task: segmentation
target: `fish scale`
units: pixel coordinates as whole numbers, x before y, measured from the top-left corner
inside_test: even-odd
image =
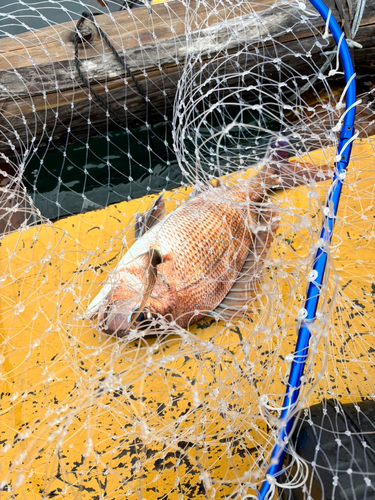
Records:
[[[215,193],[215,197],[208,199],[206,194],[200,195],[181,209],[175,217],[170,217],[161,227],[157,238],[163,241],[163,248],[169,248],[170,252],[165,256],[170,263],[162,264],[152,295],[146,305],[147,309],[165,316],[169,315],[182,327],[188,326],[192,318],[196,321],[204,316],[218,305],[229,291],[244,263],[252,237],[247,218],[247,211],[235,208],[218,200],[219,196],[224,200],[228,193],[224,189],[216,188],[221,193]],[[169,289],[163,280],[164,275],[168,276]],[[224,213],[227,221],[222,221]]]

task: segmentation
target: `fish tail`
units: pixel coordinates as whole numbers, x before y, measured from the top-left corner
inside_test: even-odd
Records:
[[[291,162],[289,153],[287,150],[287,143],[284,141],[278,141],[272,145],[271,155],[267,163],[261,172],[266,179],[266,183],[271,190],[277,190],[286,189],[321,181],[326,179],[329,175],[330,170],[328,165],[318,166],[305,162],[296,160]]]
[[[252,201],[261,201],[269,191],[278,191],[304,185],[310,185],[324,180],[331,176],[331,168],[327,165],[318,166],[299,160],[290,160],[288,152],[284,149],[284,145],[275,146],[267,162],[257,175],[250,180],[250,191],[254,192],[251,197]]]
[[[304,185],[310,185],[324,180],[331,176],[331,171],[329,165],[318,166],[301,161],[283,161],[270,165],[270,171],[268,175],[268,179],[269,189],[274,191],[286,189]]]

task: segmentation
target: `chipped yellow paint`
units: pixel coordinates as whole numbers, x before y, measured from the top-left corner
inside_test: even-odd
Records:
[[[284,356],[293,352],[296,335],[296,315],[303,302],[306,279],[311,261],[310,249],[316,238],[303,224],[303,215],[318,213],[310,221],[318,231],[320,223],[319,204],[316,198],[309,198],[307,188],[302,187],[274,197],[281,210],[293,206],[295,215],[284,214],[270,260],[264,275],[263,285],[248,319],[229,326],[207,319],[192,327],[189,334],[174,333],[126,342],[107,337],[97,332],[83,316],[85,307],[98,291],[107,273],[134,239],[131,223],[134,213],[149,207],[154,197],[119,203],[110,207],[16,232],[0,241],[1,306],[0,310],[1,360],[1,473],[3,488],[0,498],[7,498],[11,490],[14,498],[119,499],[185,499],[224,498],[235,491],[251,493],[244,485],[261,479],[270,447],[267,426],[277,414],[271,409],[281,405],[289,363]],[[314,334],[322,337],[313,354],[303,394],[305,404],[313,404],[331,393],[343,401],[374,393],[375,370],[369,354],[374,346],[374,307],[370,297],[375,268],[369,234],[374,235],[373,181],[370,177],[375,140],[355,142],[347,187],[344,191],[334,241],[332,278],[339,277],[338,294],[327,328],[323,320]],[[168,212],[189,195],[190,189],[166,193]],[[333,151],[310,154],[316,163],[332,163]],[[317,191],[323,201],[328,184],[322,182]],[[265,330],[273,313],[279,316],[277,323]],[[330,279],[327,294],[333,294],[335,279]],[[259,406],[260,395],[267,404]],[[313,377],[322,370],[321,380]]]

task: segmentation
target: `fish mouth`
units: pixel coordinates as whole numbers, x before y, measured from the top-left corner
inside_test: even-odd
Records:
[[[98,315],[99,329],[109,335],[114,335],[120,337],[126,336],[130,331],[132,329],[137,329],[144,330],[151,327],[152,322],[159,316],[147,309],[140,311],[138,307],[129,312],[128,308],[129,304],[128,301],[117,301],[112,304],[108,304],[106,308]]]

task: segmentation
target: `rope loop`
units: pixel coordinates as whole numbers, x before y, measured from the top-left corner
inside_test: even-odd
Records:
[[[125,74],[128,74],[134,83],[139,94],[144,100],[147,103],[146,97],[142,87],[126,63],[125,56],[121,57],[120,56],[111,42],[105,33],[94,18],[95,15],[99,15],[99,13],[94,14],[86,11],[83,11],[78,21],[77,21],[75,33],[73,41],[75,52],[75,67],[78,75],[81,80],[88,89],[90,93],[94,96],[97,101],[101,103],[112,118],[120,123],[124,121],[117,114],[112,108],[107,100],[103,99],[92,87],[89,80],[84,75],[81,69],[81,61],[79,57],[79,43],[86,39],[88,40],[82,33],[82,25],[86,19],[87,20],[91,21],[95,26],[99,34],[111,51],[117,61],[123,68]]]

